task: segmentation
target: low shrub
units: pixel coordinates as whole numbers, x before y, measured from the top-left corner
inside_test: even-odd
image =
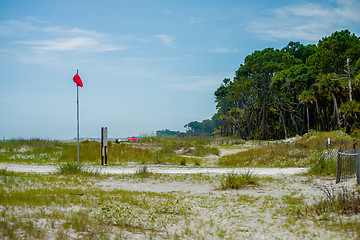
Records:
[[[229,173],[222,177],[221,181],[220,185],[221,184],[220,188],[224,190],[229,189],[240,189],[250,185],[258,185],[258,177],[253,175],[254,174],[250,171],[246,171],[248,172],[238,174],[236,173]]]
[[[224,167],[308,167],[310,158],[312,152],[310,151],[294,145],[280,144],[275,145],[271,144],[272,145],[266,145],[254,146],[244,151],[238,152],[239,153],[224,156],[219,159],[219,166]]]
[[[129,202],[127,198],[109,200],[104,202],[101,207],[94,212],[94,217],[105,223],[122,227],[128,227],[138,229],[148,229],[155,230],[164,229],[169,224],[176,224],[179,215],[188,215],[192,207],[188,204],[184,203],[181,199],[168,196],[156,197],[158,196],[145,197],[137,196]]]
[[[78,174],[82,172],[82,166],[76,163],[66,163],[64,164],[60,164],[57,169],[59,174]]]
[[[329,149],[331,150],[326,150],[322,152],[315,155],[314,157],[317,159],[315,163],[309,168],[308,173],[312,175],[322,176],[326,176],[326,175],[330,176],[334,176],[336,173],[337,163],[336,158],[337,160],[337,150],[335,149]]]
[[[323,187],[321,189],[325,196],[318,201],[313,207],[315,212],[319,215],[326,213],[332,212],[336,213],[341,214],[351,215],[360,213],[360,192],[358,188],[354,190],[350,190],[343,186],[339,191],[333,188]]]
[[[148,169],[146,165],[141,167],[135,172],[134,176],[135,175],[137,177],[143,178],[147,178],[152,174]]]

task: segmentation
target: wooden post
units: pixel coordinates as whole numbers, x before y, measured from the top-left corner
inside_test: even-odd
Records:
[[[102,127],[101,130],[101,165],[104,165],[104,162],[106,166],[107,164],[107,135],[108,137],[107,131],[107,127]],[[104,161],[105,159],[105,163]]]
[[[357,150],[356,161],[356,172],[357,184],[360,185],[360,152],[358,151]]]
[[[338,150],[337,163],[336,178],[336,183],[339,183],[340,182],[341,170],[341,162],[340,149]]]
[[[357,140],[353,139],[353,149],[356,149],[356,141]]]
[[[101,165],[104,165],[104,152],[103,150],[104,146],[103,147],[104,138],[103,140],[104,134],[104,127],[102,127],[101,130]]]
[[[104,150],[105,160],[105,165],[107,165],[107,146],[108,145],[104,146]]]

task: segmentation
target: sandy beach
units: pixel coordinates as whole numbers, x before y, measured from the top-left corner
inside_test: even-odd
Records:
[[[314,178],[298,174],[305,172],[306,168],[211,168],[148,166],[148,172],[157,173],[161,177],[139,178],[130,177],[142,166],[127,167],[111,166],[88,166],[88,170],[97,170],[106,177],[95,180],[91,188],[106,191],[124,190],[129,191],[146,196],[151,193],[160,194],[169,194],[181,200],[183,204],[192,207],[189,215],[180,217],[173,223],[168,223],[165,228],[159,228],[155,235],[151,230],[139,231],[131,231],[125,230],[120,233],[124,239],[166,239],[170,238],[185,239],[318,239],[356,239],[355,233],[335,231],[331,228],[324,227],[321,217],[315,216],[305,216],[295,221],[289,213],[289,208],[301,208],[302,206],[293,205],[288,201],[301,201],[305,205],[310,205],[325,195],[322,189],[340,189],[344,187],[352,188],[355,184],[355,179],[335,184],[335,178]],[[260,185],[246,187],[238,190],[219,190],[219,180],[224,174],[233,173],[243,173],[248,171],[257,176],[271,179],[267,181],[262,181]],[[34,165],[1,163],[0,168],[8,171],[44,174],[50,174],[56,171],[56,165]],[[81,233],[73,233],[72,240],[81,237]],[[86,197],[88,187],[84,186],[82,195]],[[114,227],[114,240],[118,230]],[[45,225],[49,224],[47,219],[43,219]],[[342,221],[346,221],[347,217],[341,217]],[[48,237],[53,238],[50,231]]]

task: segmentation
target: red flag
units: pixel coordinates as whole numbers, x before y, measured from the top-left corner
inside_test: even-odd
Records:
[[[78,76],[78,72],[73,78],[73,80],[77,85],[78,86],[83,87],[83,84],[81,79],[79,75]]]

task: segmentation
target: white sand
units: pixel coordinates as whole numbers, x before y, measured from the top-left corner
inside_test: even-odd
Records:
[[[160,166],[157,165],[153,166],[147,166],[148,170],[153,173],[172,174],[198,174],[202,173],[213,174],[239,173],[252,172],[252,173],[260,176],[269,175],[291,175],[306,172],[307,168],[208,168],[186,167],[182,167]],[[9,171],[18,172],[46,173],[51,173],[56,172],[58,166],[52,165],[45,165],[23,164],[0,163],[0,169],[5,169]],[[138,167],[107,166],[102,166],[90,167],[86,167],[91,170],[97,170],[104,174],[133,174],[140,168]]]
[[[237,190],[218,190],[220,183],[209,183],[203,180],[195,181],[185,178],[185,180],[173,180],[165,181],[161,180],[132,178],[131,177],[119,178],[116,174],[128,174],[135,173],[140,167],[97,166],[102,174],[114,174],[105,179],[96,180],[95,187],[99,187],[105,190],[119,189],[143,192],[170,193],[178,196],[192,206],[191,214],[183,217],[175,224],[169,224],[166,229],[157,232],[155,237],[151,231],[133,232],[123,232],[127,239],[172,239],[177,237],[181,239],[327,239],[358,239],[353,232],[343,232],[324,227],[320,221],[308,216],[293,221],[288,209],[292,207],[286,202],[288,198],[293,199],[299,198],[304,200],[304,204],[311,204],[324,195],[320,188],[338,189],[345,185],[350,188],[355,185],[355,179],[337,184],[334,178],[314,178],[296,175],[307,170],[303,168],[236,168],[232,169],[220,168],[200,168],[153,166],[147,166],[150,172],[162,173],[171,175],[186,174],[201,174],[205,176],[214,177],[231,172],[239,173],[249,171],[258,176],[268,176],[274,179],[273,181],[265,181],[258,186]],[[57,170],[55,165],[33,165],[0,163],[0,169],[18,172],[51,173]],[[352,216],[360,222],[360,216]],[[75,232],[74,238],[79,237]]]

